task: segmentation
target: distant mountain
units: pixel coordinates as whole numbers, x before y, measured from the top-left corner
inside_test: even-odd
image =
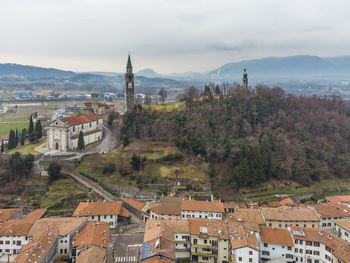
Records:
[[[281,78],[328,78],[335,77],[350,76],[350,57],[343,57],[323,58],[315,56],[311,56],[301,55],[303,56],[279,57],[273,57],[229,63],[224,65],[217,69],[210,72],[205,76],[209,79],[233,79],[241,77],[243,69],[246,68],[250,76],[254,78],[272,78],[276,79]]]
[[[69,78],[77,74],[71,71],[65,71],[53,68],[45,68],[33,66],[25,65],[14,64],[10,63],[5,63],[7,64],[0,64],[0,76],[13,76],[22,77],[47,79],[58,78]]]
[[[152,69],[148,68],[149,69],[144,69],[137,72],[135,75],[140,76],[151,78],[159,78],[163,77]]]

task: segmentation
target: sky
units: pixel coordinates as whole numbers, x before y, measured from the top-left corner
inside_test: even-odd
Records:
[[[230,62],[273,56],[316,55],[321,57],[350,55],[350,0],[344,0],[125,0],[0,0],[0,63],[14,63],[58,68],[80,72],[85,71],[99,71],[124,72],[128,53],[130,51],[135,72],[145,68],[151,68],[160,73],[183,72],[205,72]]]

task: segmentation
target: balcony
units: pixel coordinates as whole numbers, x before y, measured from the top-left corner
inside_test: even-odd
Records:
[[[196,252],[198,253],[194,252],[191,252],[192,256],[197,256],[212,257],[218,257],[218,255],[216,254],[212,254],[211,252],[207,253],[203,252]]]

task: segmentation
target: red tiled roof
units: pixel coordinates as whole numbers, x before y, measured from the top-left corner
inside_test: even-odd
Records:
[[[88,221],[82,229],[78,234],[74,236],[73,246],[76,247],[80,248],[84,247],[88,247],[91,245],[95,245],[101,247],[107,248],[109,244],[109,224],[106,222]]]
[[[98,129],[94,129],[96,130],[88,131],[83,133],[83,136],[85,136],[95,133],[102,131],[103,130]],[[77,139],[79,138],[79,134],[75,134],[77,135],[74,135],[70,138],[73,139]]]
[[[283,206],[284,205],[289,205],[294,204],[294,201],[289,197],[283,199],[278,203]]]
[[[59,120],[65,123],[69,126],[73,126],[77,125],[94,121],[101,119],[102,119],[102,116],[95,114],[80,114],[82,115],[78,115],[69,117],[60,118],[62,119]]]
[[[1,140],[6,141],[8,141],[9,137],[9,134],[3,136],[2,135]]]
[[[224,203],[217,201],[209,202],[211,201],[203,201],[189,200],[185,200],[182,202],[181,209],[183,211],[196,211],[215,212],[219,212],[223,213],[225,212],[224,207]]]
[[[131,216],[130,215],[129,211],[122,206],[122,201],[110,201],[106,202],[80,202],[78,206],[74,212],[73,216],[81,216],[85,217],[85,216],[106,215],[117,215],[127,217]]]
[[[325,197],[325,199],[332,203],[345,202],[350,202],[350,195],[343,195],[339,196],[329,196]]]
[[[278,245],[293,246],[293,241],[291,233],[286,229],[270,228],[261,226],[260,229],[260,233],[261,241],[262,243],[266,243]]]
[[[146,203],[142,202],[132,199],[122,198],[122,202],[123,201],[127,203],[131,206],[139,210],[140,210],[146,205],[144,204]]]

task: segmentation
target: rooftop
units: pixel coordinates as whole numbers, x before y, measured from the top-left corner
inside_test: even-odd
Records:
[[[151,258],[164,257],[170,259],[175,259],[175,243],[172,241],[167,240],[162,238],[156,238],[156,239],[148,241],[143,243],[141,253],[141,261],[144,262],[144,260]]]
[[[95,114],[82,114],[74,116],[61,118],[60,121],[69,126],[69,127],[82,124],[85,123],[87,123],[101,119],[102,119],[102,116]]]
[[[127,203],[131,206],[137,209],[137,210],[141,210],[145,205],[146,204],[145,202],[141,202],[133,199],[122,198],[122,202],[123,201]]]
[[[260,209],[266,221],[267,220],[292,221],[320,221],[318,217],[314,211],[310,209],[303,207],[289,207],[283,206],[281,207],[276,208],[262,207]]]
[[[43,217],[47,210],[48,209],[37,209],[32,212],[28,214],[24,217],[24,220],[30,221],[34,222],[42,217]]]
[[[148,219],[146,223],[144,238],[144,242],[146,242],[150,240],[153,240],[159,237],[166,239],[170,241],[174,241],[174,234],[177,233],[181,234],[180,233],[184,234],[186,233],[190,234],[190,228],[189,221],[185,219],[184,220],[178,219],[167,219],[169,220],[163,219],[162,220]]]
[[[0,236],[27,236],[29,232],[32,227],[33,223],[32,221],[28,221],[21,219],[19,220],[10,220],[6,222],[0,226]]]
[[[260,233],[261,243],[265,243],[288,246],[293,246],[293,241],[291,233],[286,229],[272,228],[261,226],[260,229]]]
[[[225,222],[216,220],[202,219],[194,218],[190,218],[190,233],[193,235],[208,234],[208,236],[213,236],[218,237],[222,239],[228,239],[228,230],[227,225]]]
[[[330,204],[326,203],[323,203],[319,204],[310,205],[317,213],[322,218],[326,218],[345,217],[350,217],[350,208],[342,204],[332,203]]]
[[[283,199],[278,203],[282,206],[285,205],[291,205],[295,203],[290,197],[287,197]]]
[[[337,220],[333,220],[334,223],[347,231],[350,231],[350,219],[341,219]]]
[[[350,195],[342,195],[338,196],[329,196],[325,197],[326,200],[332,203],[345,202],[350,202]]]
[[[218,212],[223,213],[225,212],[224,207],[225,207],[223,202],[215,201],[212,202],[208,201],[187,200],[183,200],[181,207],[181,210],[184,211],[194,211],[213,212]]]
[[[175,203],[168,203],[156,202],[152,202],[149,206],[149,210],[157,214],[168,215],[178,215],[178,217],[181,213],[181,204]]]
[[[0,209],[0,224],[5,222],[10,219],[11,219],[11,218],[16,212],[20,212],[24,209],[18,208],[14,208],[16,209]]]
[[[339,247],[333,252],[334,256],[343,261],[344,262],[350,262],[350,246],[348,243],[347,245],[343,245]]]
[[[108,201],[104,202],[80,202],[79,205],[74,212],[73,216],[86,216],[105,215],[117,215],[127,217],[131,216],[130,215],[129,211],[122,206],[122,201]]]
[[[91,246],[86,250],[81,251],[76,261],[76,263],[88,263],[101,262],[105,262],[106,253],[106,249],[95,246]]]
[[[249,247],[255,250],[259,251],[259,245],[258,241],[256,237],[253,233],[251,233],[249,228],[247,228],[242,222],[235,227],[229,230],[230,238],[230,242],[232,249],[236,249],[245,247]]]
[[[109,244],[109,225],[107,222],[89,221],[88,221],[78,234],[77,233],[74,237],[73,246],[78,248],[85,247],[92,245],[103,247],[107,248]]]

